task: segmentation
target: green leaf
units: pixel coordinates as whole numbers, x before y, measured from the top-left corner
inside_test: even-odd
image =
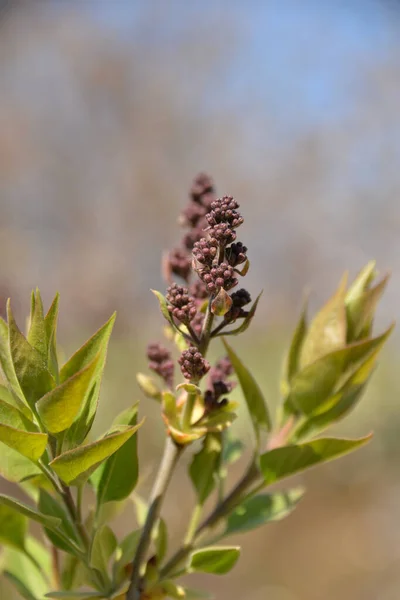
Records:
[[[348,275],[346,273],[343,277],[336,292],[321,309],[314,318],[311,323],[302,345],[300,363],[302,368],[336,349],[343,347],[346,343],[346,335],[347,327],[346,320],[345,299]]]
[[[107,346],[112,331],[116,316],[115,312],[106,323],[78,350],[73,355],[64,365],[61,370],[60,375],[61,382],[65,381],[84,368],[89,365],[101,350],[105,351],[105,346]]]
[[[250,415],[256,435],[257,441],[259,443],[261,430],[270,431],[271,427],[271,422],[270,418],[264,397],[256,381],[246,366],[242,362],[227,342],[223,340],[226,349],[229,357],[239,381]]]
[[[27,478],[39,475],[41,474],[41,469],[30,460],[8,446],[0,442],[0,475],[10,482],[19,482]]]
[[[118,586],[125,580],[126,576],[125,567],[131,564],[135,555],[136,549],[142,532],[141,528],[130,533],[123,539],[118,548],[116,554],[117,559],[114,564],[113,569],[113,576]]]
[[[37,410],[42,421],[48,431],[52,433],[58,433],[70,427],[74,421],[81,407],[88,397],[99,369],[99,365],[103,358],[100,351],[89,364],[59,385],[40,399],[37,404]]]
[[[86,367],[92,362],[96,355],[100,352],[102,357],[98,365],[98,369],[96,375],[96,383],[81,409],[79,414],[75,421],[68,430],[65,437],[64,442],[65,447],[70,448],[74,448],[83,442],[90,430],[96,413],[101,384],[101,379],[105,364],[108,344],[116,316],[114,313],[107,323],[94,334],[68,361],[62,368],[60,374],[60,380],[62,383]]]
[[[64,482],[69,485],[77,485],[84,482],[101,463],[115,452],[128,441],[141,425],[142,422],[134,427],[126,427],[122,431],[110,434],[92,443],[80,446],[64,453],[55,458],[50,464],[51,467]]]
[[[46,515],[27,505],[11,497],[1,494],[0,495],[0,507],[5,506],[12,509],[34,521],[35,521],[48,528],[55,529],[59,526],[61,521],[58,518]]]
[[[33,593],[28,589],[23,581],[16,575],[6,570],[5,569],[4,574],[5,578],[15,587],[18,592],[20,596],[26,600],[38,600],[38,597],[33,595]]]
[[[17,396],[22,400],[24,397],[14,369],[9,344],[9,332],[7,323],[0,317],[0,360],[1,368],[9,384]]]
[[[271,494],[262,494],[248,498],[233,511],[228,517],[223,535],[229,535],[239,533],[243,533],[257,528],[269,522],[281,520],[292,512],[304,493],[300,487],[286,492],[278,492]]]
[[[96,491],[97,500],[98,506],[104,503],[112,501],[119,501],[129,496],[137,484],[138,474],[137,437],[133,435],[126,443],[103,463],[93,474],[91,480]],[[137,422],[137,416],[138,406],[137,404],[119,415],[114,421],[113,426],[127,425],[130,426],[136,426]]]
[[[25,402],[24,403],[11,387],[7,387],[0,384],[0,399],[4,402],[18,409],[29,421],[33,422],[33,416],[32,412]]]
[[[237,438],[233,438],[228,430],[224,435],[223,451],[222,456],[222,462],[228,465],[233,464],[238,461],[241,457],[244,451],[245,447],[242,441]]]
[[[192,573],[197,571],[221,575],[227,573],[235,566],[240,554],[240,547],[219,546],[221,547],[216,547],[204,548],[193,552],[190,557],[189,569]]]
[[[257,307],[259,301],[263,292],[260,292],[253,304],[247,315],[243,320],[240,326],[234,329],[226,331],[224,330],[221,334],[217,334],[217,336],[220,335],[226,336],[231,335],[237,335],[244,332],[250,326],[251,322],[254,317]]]
[[[155,382],[154,379],[142,373],[137,373],[136,377],[138,385],[144,394],[148,397],[156,400],[161,402],[161,391]]]
[[[176,584],[172,581],[164,581],[162,585],[163,591],[168,597],[174,600],[186,600],[186,594],[185,589],[181,586]]]
[[[219,435],[210,433],[204,439],[202,447],[199,452],[194,455],[189,468],[189,472],[191,480],[195,488],[197,495],[197,501],[202,505],[206,500],[213,490],[215,486],[215,479],[219,466],[221,451],[221,441]]]
[[[42,456],[46,449],[48,436],[46,434],[22,431],[6,425],[0,424],[0,441],[21,454],[33,462],[37,462],[40,457]]]
[[[356,340],[369,335],[377,305],[387,285],[390,275],[386,275],[377,285],[370,289],[366,289],[356,297],[352,296],[352,300],[346,304],[348,324],[348,333],[347,337],[349,342]]]
[[[57,382],[59,381],[59,373],[57,351],[57,326],[59,306],[59,294],[57,293],[44,319],[45,324],[45,328],[48,346],[48,355],[47,359],[48,363],[48,368]]]
[[[33,423],[26,418],[18,409],[0,400],[0,441],[20,453],[27,458],[35,462],[40,458],[46,449],[48,436],[45,434],[38,432]]]
[[[27,339],[30,345],[38,351],[47,361],[48,347],[48,343],[45,325],[42,299],[39,290],[36,289],[36,293],[32,292],[32,305],[29,330],[28,332]]]
[[[307,303],[305,303],[298,323],[292,339],[287,361],[287,380],[289,383],[299,370],[299,362],[301,349],[307,330]]]
[[[345,300],[346,306],[354,302],[369,286],[375,278],[375,273],[376,261],[372,260],[359,272],[356,278],[349,287],[349,288],[346,294]]]
[[[34,537],[28,537],[26,541],[26,554],[20,551],[12,548],[5,548],[3,555],[3,563],[4,575],[18,590],[22,597],[31,600],[43,600],[45,593],[49,590],[49,586],[43,574],[50,575],[50,570],[49,555],[43,546]],[[31,556],[36,561],[33,564]],[[42,572],[37,568],[40,565]]]
[[[157,559],[159,564],[163,561],[167,553],[168,547],[168,533],[167,526],[164,519],[160,518],[158,522],[158,525],[155,530],[155,546]]]
[[[21,389],[29,405],[32,407],[36,402],[40,398],[54,387],[55,383],[53,378],[47,368],[47,361],[35,348],[30,345],[17,326],[11,311],[10,302],[7,307],[9,330],[9,340],[11,355],[16,375]]]
[[[68,553],[76,554],[76,547],[79,546],[79,541],[76,536],[74,528],[70,521],[66,512],[62,505],[56,501],[54,497],[49,494],[46,490],[40,488],[38,507],[41,513],[60,520],[59,528],[64,533],[63,537],[51,529],[45,528],[46,535],[52,543],[52,544]]]
[[[117,547],[117,541],[114,533],[108,525],[104,525],[95,532],[91,548],[90,557],[90,566],[96,569],[104,575],[108,572],[108,564]]]
[[[378,349],[365,361],[362,364],[351,377],[334,396],[330,397],[322,406],[311,415],[297,432],[296,439],[300,439],[313,433],[321,432],[331,424],[341,419],[354,409],[361,397],[373,372],[380,349]]]
[[[303,369],[293,378],[289,394],[285,402],[287,408],[294,407],[307,415],[313,414],[317,407],[326,401],[335,388],[339,384],[341,378],[352,365],[358,366],[359,361],[364,360],[376,350],[381,348],[393,330],[393,325],[386,332],[375,338],[358,342],[325,355]]]
[[[327,462],[349,453],[365,444],[371,439],[372,433],[366,437],[354,440],[330,438],[322,438],[301,444],[285,446],[271,450],[260,456],[260,466],[264,479],[266,485],[269,485],[289,476],[302,471],[318,464]]]
[[[27,529],[27,518],[11,507],[4,505],[0,505],[0,543],[4,545],[13,547],[23,551],[25,548],[25,537]]]

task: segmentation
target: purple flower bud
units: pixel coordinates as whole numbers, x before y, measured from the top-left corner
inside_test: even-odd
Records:
[[[147,348],[147,357],[149,360],[149,368],[160,376],[170,388],[173,386],[174,366],[169,350],[158,343],[150,343]]]
[[[182,373],[185,378],[186,379],[199,381],[210,369],[210,364],[204,359],[202,355],[197,348],[192,346],[183,352],[178,360],[179,365],[180,364]]]
[[[170,305],[169,309],[173,317],[182,323],[189,324],[192,319],[196,316],[197,310],[194,299],[189,294],[189,289],[174,283],[167,290],[166,298]]]
[[[218,224],[225,223],[229,225],[231,229],[239,227],[243,222],[243,218],[236,209],[239,207],[238,203],[230,196],[226,196],[216,200],[211,203],[211,211],[206,214],[206,219],[210,227],[214,227]]]
[[[244,311],[242,308],[251,302],[251,297],[248,291],[244,289],[240,289],[235,292],[231,294],[232,304],[230,310],[225,314],[224,318],[226,322],[230,323],[236,321],[236,319],[245,317],[248,315],[248,311]]]
[[[167,280],[170,280],[170,275],[173,274],[180,277],[186,281],[188,281],[192,270],[191,264],[191,260],[190,255],[185,248],[177,247],[170,251],[167,257],[165,270],[167,273]]]
[[[225,246],[235,241],[236,237],[236,233],[233,228],[232,228],[226,223],[219,223],[212,227],[208,232],[211,238],[216,239],[221,245]]]
[[[230,247],[226,248],[225,255],[226,260],[231,266],[235,267],[241,264],[247,260],[247,247],[240,242],[236,242],[238,243],[233,243]]]
[[[214,294],[218,293],[219,289],[223,288],[227,291],[238,285],[238,281],[235,275],[233,267],[224,262],[220,264],[203,270],[198,273],[204,283],[209,294]]]
[[[213,238],[209,239],[203,238],[194,244],[193,251],[193,255],[196,260],[203,265],[211,266],[218,253],[219,243]]]

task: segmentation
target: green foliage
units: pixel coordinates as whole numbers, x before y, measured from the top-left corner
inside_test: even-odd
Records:
[[[230,535],[238,533],[243,533],[252,530],[272,521],[277,521],[283,519],[293,511],[297,504],[304,495],[304,491],[300,488],[296,488],[287,492],[278,492],[270,494],[262,494],[251,496],[243,501],[228,517],[223,535]]]
[[[33,292],[26,336],[19,330],[8,302],[8,323],[0,319],[0,475],[12,482],[17,482],[29,497],[29,504],[7,495],[0,495],[0,542],[4,548],[0,571],[26,600],[107,598],[117,600],[139,600],[138,594],[149,600],[205,598],[209,596],[178,584],[179,576],[195,572],[224,575],[234,567],[240,555],[240,547],[215,545],[224,537],[247,533],[263,525],[283,519],[293,511],[304,494],[302,488],[274,491],[264,489],[286,478],[345,455],[369,442],[371,435],[354,440],[314,437],[355,409],[375,369],[381,351],[393,327],[376,336],[372,334],[374,313],[388,281],[387,276],[374,285],[376,263],[370,262],[348,288],[346,274],[335,293],[309,323],[305,306],[292,338],[282,378],[282,401],[275,417],[270,414],[263,391],[250,369],[223,337],[228,363],[224,358],[204,380],[196,374],[209,371],[205,356],[212,338],[238,334],[246,330],[253,319],[261,294],[246,312],[242,308],[251,298],[244,289],[234,299],[219,282],[232,274],[226,268],[208,300],[201,299],[198,308],[204,318],[196,332],[183,312],[182,323],[172,316],[167,298],[154,291],[167,324],[167,336],[180,352],[190,346],[198,349],[190,353],[195,362],[172,390],[169,353],[156,347],[152,369],[164,381],[160,384],[146,374],[138,374],[138,385],[146,396],[158,400],[166,430],[166,450],[148,503],[134,492],[140,480],[136,432],[144,421],[138,422],[137,403],[118,415],[105,435],[95,440],[90,434],[97,408],[109,341],[115,319],[115,314],[61,366],[57,344],[58,294],[46,314],[39,290]],[[189,463],[188,474],[197,502],[181,548],[169,557],[169,529],[160,507],[180,455],[195,442],[195,450]],[[250,464],[229,493],[225,489],[231,466],[245,454],[245,445],[229,431],[236,416],[235,390],[228,378],[233,370],[249,412],[256,451],[252,451]],[[113,518],[122,511],[133,498],[138,529],[128,521],[122,540],[113,531]],[[45,547],[28,534],[29,521],[41,526],[47,543]],[[242,256],[233,272],[244,277],[250,262]],[[180,302],[184,302],[187,291],[179,291]]]
[[[253,425],[258,443],[262,431],[269,431],[271,428],[271,421],[265,400],[260,388],[254,378],[249,369],[246,367],[226,341],[224,340],[225,347],[238,379],[244,395]]]
[[[215,546],[210,548],[204,548],[196,551],[191,554],[189,564],[189,571],[195,572],[196,571],[209,573],[219,575],[227,574],[235,565],[240,555],[240,547],[219,547]]]
[[[79,446],[56,457],[50,464],[55,473],[68,485],[78,485],[84,483],[102,462],[111,456],[119,449],[134,435],[141,424],[131,427],[125,427],[120,431],[113,433],[109,433],[102,438],[92,443]]]
[[[123,500],[129,496],[135,488],[138,478],[139,473],[136,436],[131,436],[123,445],[106,460],[99,467],[92,475],[91,481],[96,491],[98,505],[112,501],[119,501]],[[113,427],[126,426],[137,427],[137,418],[138,406],[134,405],[132,408],[128,409],[119,415],[113,423]],[[127,465],[129,465],[129,471],[127,472]]]

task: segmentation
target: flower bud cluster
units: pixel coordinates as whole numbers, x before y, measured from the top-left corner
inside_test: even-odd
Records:
[[[230,247],[226,249],[225,253],[225,257],[227,261],[231,266],[235,267],[243,263],[247,260],[247,247],[240,242],[232,243]]]
[[[167,349],[158,343],[150,343],[147,348],[147,357],[149,360],[149,368],[161,377],[169,387],[173,387],[174,367],[174,363],[172,359],[171,354],[168,349]]]
[[[204,231],[208,225],[206,217],[210,210],[212,204],[216,198],[213,181],[208,175],[201,173],[195,179],[192,185],[189,193],[190,199],[188,204],[182,212],[180,220],[181,225],[187,229],[179,246],[170,251],[165,260],[164,268],[166,279],[170,281],[172,275],[180,277],[187,283],[189,282],[192,270],[192,263],[191,252],[196,244],[204,235]]]
[[[226,313],[224,318],[226,322],[233,322],[237,319],[246,317],[248,315],[248,311],[244,311],[242,308],[251,302],[251,297],[248,291],[244,289],[240,289],[231,294],[232,304],[230,310]]]
[[[182,373],[185,379],[199,381],[210,369],[210,364],[204,358],[197,348],[191,345],[187,350],[183,351],[178,361],[181,367]]]
[[[169,304],[169,310],[173,317],[178,321],[185,324],[189,324],[194,318],[196,316],[197,310],[194,298],[190,296],[188,288],[180,286],[174,282],[167,290],[166,298]]]
[[[204,396],[205,408],[207,412],[211,411],[226,405],[228,401],[225,397],[221,399],[221,397],[231,392],[234,387],[234,383],[227,380],[228,377],[233,374],[233,367],[228,357],[224,357],[217,362],[210,370],[208,380],[208,388]]]
[[[226,263],[224,262],[210,268],[206,268],[199,271],[199,276],[204,283],[209,294],[212,295],[216,294],[222,288],[227,291],[238,285],[238,280],[235,276],[234,268]]]

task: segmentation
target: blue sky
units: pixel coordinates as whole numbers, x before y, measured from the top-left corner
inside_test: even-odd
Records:
[[[208,1],[186,3],[182,0],[169,2],[161,20],[154,23],[154,44],[173,45],[177,36],[196,27],[196,20],[209,18],[214,27],[209,36],[218,35],[218,27],[223,27],[224,21],[237,20],[240,41],[232,53],[230,63],[224,73],[224,82],[231,102],[246,104],[246,94],[256,94],[260,103],[268,99],[268,105],[273,107],[275,116],[292,129],[306,127],[313,121],[340,118],[342,113],[352,108],[353,81],[361,64],[372,63],[390,51],[398,36],[400,24],[400,6],[396,9],[396,2],[363,0],[289,0],[212,2]],[[133,2],[129,0],[82,0],[80,6],[111,35],[124,41],[139,33],[148,0]],[[291,98],[293,103],[291,107],[281,101],[285,98]],[[155,13],[163,3],[152,2]]]

